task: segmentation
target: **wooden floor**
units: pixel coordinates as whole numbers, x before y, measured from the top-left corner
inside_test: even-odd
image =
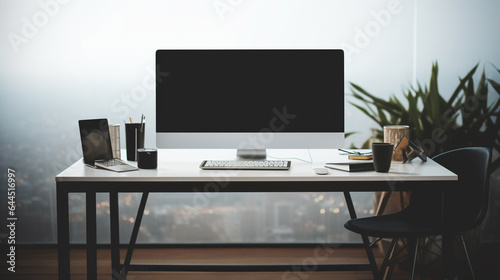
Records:
[[[335,248],[331,249],[305,248],[191,248],[173,249],[137,249],[134,253],[132,263],[161,263],[208,264],[212,263],[235,264],[241,263],[246,264],[282,263],[310,264],[315,262],[322,263],[366,263],[365,251],[361,248]],[[305,272],[242,272],[236,273],[230,272],[131,272],[126,279],[139,280],[175,279],[186,279],[190,280],[201,279],[236,279],[240,280],[253,279],[306,280],[337,279],[354,280],[373,279],[371,272],[315,272],[313,265],[311,271]],[[2,267],[1,279],[23,279],[52,280],[57,279],[57,248],[30,249],[21,248],[16,250],[16,272],[5,274],[6,268]],[[84,249],[71,249],[71,279],[86,279],[86,254]],[[98,249],[98,279],[119,279],[111,277],[110,249]],[[409,273],[396,267],[392,279],[409,279]],[[375,250],[378,265],[382,262],[382,254]],[[427,277],[426,279],[439,279],[439,277]],[[122,251],[122,262],[126,251]]]

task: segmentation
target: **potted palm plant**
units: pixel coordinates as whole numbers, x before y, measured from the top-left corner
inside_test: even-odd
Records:
[[[388,125],[395,125],[400,124],[409,125],[411,138],[422,147],[429,157],[455,148],[469,146],[485,146],[500,152],[500,84],[491,79],[486,79],[484,69],[476,86],[473,77],[479,65],[475,65],[464,78],[460,78],[458,85],[447,101],[438,90],[438,66],[437,62],[432,65],[432,72],[429,85],[424,87],[418,84],[417,88],[410,87],[404,95],[405,103],[393,95],[388,100],[384,100],[370,93],[355,83],[351,83],[352,95],[357,102],[349,102],[355,107],[360,110],[380,126],[372,130],[374,135],[363,143],[362,148],[368,148],[371,140],[383,141],[383,126]],[[492,172],[500,166],[500,158],[496,158],[492,164]],[[497,93],[489,96],[489,85]],[[499,69],[495,68],[499,74]]]
[[[416,88],[410,87],[404,94],[404,102],[393,95],[387,100],[382,99],[370,93],[355,83],[350,83],[354,101],[350,103],[379,125],[372,129],[373,135],[362,144],[361,148],[369,148],[369,144],[374,141],[383,141],[383,127],[387,125],[410,125],[410,138],[417,144],[422,147],[427,155],[431,157],[440,153],[460,147],[471,146],[483,146],[491,148],[497,153],[491,165],[491,172],[500,171],[500,158],[498,154],[500,150],[500,84],[492,79],[487,79],[484,68],[476,86],[474,76],[480,64],[475,65],[464,77],[459,79],[458,85],[448,100],[439,93],[438,82],[438,66],[437,62],[432,65],[432,72],[429,85],[422,87],[419,83]],[[466,236],[469,245],[475,244],[470,250],[478,249],[481,230],[477,228]],[[500,184],[499,180],[494,180],[489,189],[496,189]],[[491,87],[495,93],[488,94]],[[496,71],[500,74],[500,70],[493,66]],[[490,192],[493,197],[496,192]]]

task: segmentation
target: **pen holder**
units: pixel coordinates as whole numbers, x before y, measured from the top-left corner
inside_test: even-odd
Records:
[[[137,161],[137,149],[144,148],[145,130],[145,123],[126,123],[125,126],[126,140],[126,144],[127,160],[132,161]]]

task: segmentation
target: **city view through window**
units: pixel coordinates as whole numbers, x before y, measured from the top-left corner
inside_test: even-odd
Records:
[[[164,194],[150,193],[148,199],[138,238],[138,243],[307,243],[323,242],[334,243],[360,242],[359,236],[346,231],[343,226],[349,216],[343,195],[339,193],[244,193],[235,194],[216,193],[215,197],[207,199],[202,205],[192,204],[197,194]],[[128,193],[119,195],[120,210],[119,214],[121,242],[128,243],[141,197],[138,193]],[[73,243],[85,242],[85,209],[83,195],[71,195],[70,234]],[[109,242],[109,200],[107,195],[102,194],[97,197],[98,242],[105,243]],[[365,193],[353,194],[357,211],[364,215],[373,214],[373,195]]]

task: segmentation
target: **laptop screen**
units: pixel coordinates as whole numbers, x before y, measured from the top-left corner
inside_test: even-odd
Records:
[[[93,119],[91,120],[80,120],[79,123],[80,132],[83,154],[85,164],[94,165],[95,160],[108,160],[113,158],[109,132],[109,128],[107,119]]]

